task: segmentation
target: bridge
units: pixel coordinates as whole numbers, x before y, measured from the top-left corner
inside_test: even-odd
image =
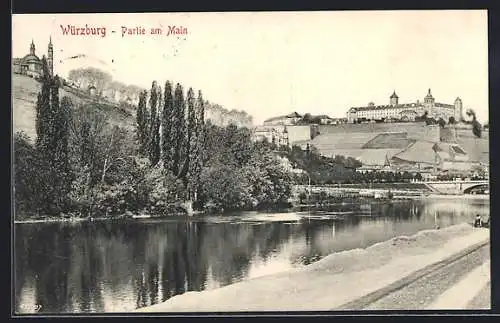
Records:
[[[483,180],[477,180],[475,181],[431,181],[421,182],[424,184],[432,191],[436,193],[447,194],[467,194],[476,189],[482,189],[489,190],[489,181]]]

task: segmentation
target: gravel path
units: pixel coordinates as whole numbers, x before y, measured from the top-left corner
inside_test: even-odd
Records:
[[[424,309],[429,305],[443,293],[457,283],[465,276],[479,266],[490,259],[490,247],[489,244],[455,262],[444,267],[412,283],[397,291],[382,298],[366,307],[365,309],[378,310],[382,309],[387,310],[395,309],[404,310],[419,310]],[[468,308],[490,308],[489,288],[485,287],[469,304]]]

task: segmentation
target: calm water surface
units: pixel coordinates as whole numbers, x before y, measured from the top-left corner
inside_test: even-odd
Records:
[[[246,213],[235,216],[211,217],[201,219],[139,220],[69,224],[15,224],[15,313],[30,313],[125,312],[164,301],[187,291],[200,291],[216,288],[247,279],[279,272],[307,264],[333,252],[365,247],[401,235],[414,234],[420,230],[434,228],[437,221],[441,228],[473,220],[476,213],[489,217],[489,200],[428,200],[395,202],[388,204],[360,204],[339,206],[334,209],[342,215],[332,217],[311,213],[290,213],[282,214]]]

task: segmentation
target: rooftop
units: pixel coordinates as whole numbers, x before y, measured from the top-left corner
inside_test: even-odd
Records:
[[[394,105],[384,105],[368,106],[356,107],[352,107],[348,110],[353,111],[366,111],[391,109],[412,108],[424,107],[424,104],[420,102],[416,102],[414,103],[405,103]],[[454,109],[454,105],[437,102],[433,104],[437,107],[440,107]]]
[[[296,112],[293,112],[287,115],[273,117],[265,120],[264,122],[273,121],[285,118],[301,118],[302,116]]]
[[[22,58],[23,62],[38,62],[36,63],[40,62],[40,59],[34,54],[30,54],[26,55],[23,59]]]

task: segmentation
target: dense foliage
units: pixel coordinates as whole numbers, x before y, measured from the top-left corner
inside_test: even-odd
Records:
[[[193,201],[196,209],[218,211],[270,207],[286,204],[290,196],[292,181],[289,174],[281,164],[275,152],[269,146],[252,143],[250,130],[232,125],[220,127],[204,121],[205,103],[200,90],[196,98],[191,88],[184,96],[183,86],[178,83],[173,90],[170,82],[166,82],[164,93],[155,81],[150,91],[141,94],[137,110],[135,131],[128,130],[112,123],[97,102],[75,106],[65,97],[59,100],[59,86],[57,77],[43,79],[42,89],[37,102],[37,136],[35,145],[24,133],[17,133],[14,138],[15,150],[16,209],[18,216],[112,216],[137,213],[171,214],[181,210],[184,201]]]

